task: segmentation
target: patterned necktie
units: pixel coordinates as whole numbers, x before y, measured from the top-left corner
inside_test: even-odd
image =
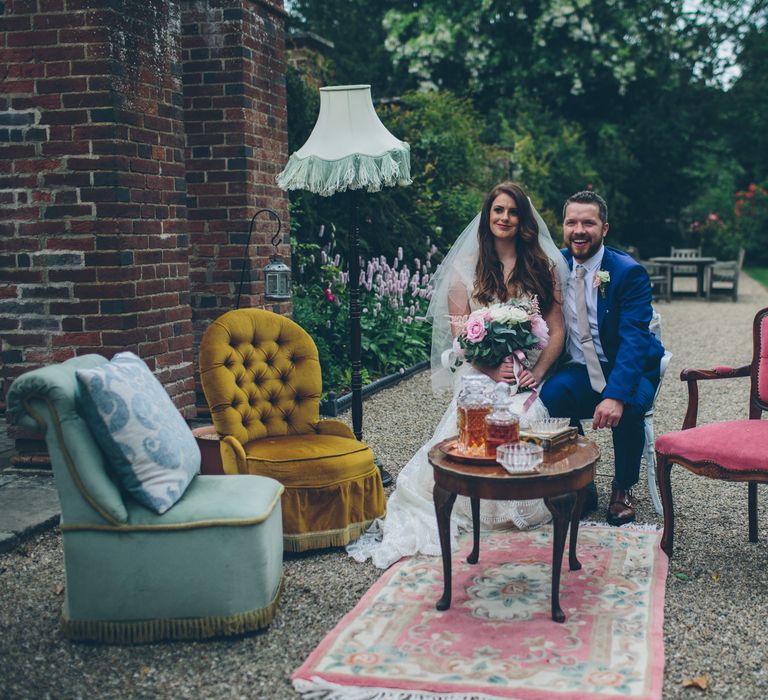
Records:
[[[579,337],[584,355],[591,385],[594,391],[601,393],[607,384],[594,346],[594,342],[589,324],[585,293],[586,280],[585,275],[586,269],[578,264],[575,270],[576,281],[575,292],[575,299],[578,322]]]

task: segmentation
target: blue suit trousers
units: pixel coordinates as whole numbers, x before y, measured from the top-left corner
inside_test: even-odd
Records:
[[[658,372],[642,376],[629,401],[625,402],[623,414],[618,426],[612,429],[615,460],[613,488],[629,489],[638,482],[641,459],[645,442],[644,423],[645,413],[652,407],[659,377]],[[580,419],[593,418],[595,408],[602,399],[601,395],[593,390],[590,384],[586,365],[570,363],[560,367],[544,384],[539,395],[552,417],[570,417],[572,425],[579,427],[581,433]],[[608,376],[608,366],[603,363],[603,371]]]

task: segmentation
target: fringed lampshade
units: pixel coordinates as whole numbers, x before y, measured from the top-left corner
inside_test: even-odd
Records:
[[[386,129],[376,114],[371,97],[370,85],[350,85],[320,88],[320,108],[318,118],[313,130],[305,144],[291,156],[285,168],[277,177],[277,183],[284,190],[306,190],[326,197],[347,190],[364,190],[375,192],[386,186],[410,185],[410,146],[396,138]],[[359,231],[356,199],[355,204],[355,222],[351,230],[349,253],[349,267],[352,377],[351,375],[353,431],[360,440],[362,436],[362,398],[359,281],[360,274],[358,249]]]
[[[374,109],[369,84],[320,88],[320,110],[316,124],[306,143],[297,151],[292,154],[284,170],[278,175],[277,183],[284,190],[302,189],[325,196],[351,189],[365,189],[370,192],[380,191],[384,186],[409,185],[412,181],[410,177],[410,148],[408,144],[395,138],[383,125]]]

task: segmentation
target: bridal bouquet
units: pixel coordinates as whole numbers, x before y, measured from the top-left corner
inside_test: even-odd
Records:
[[[536,348],[540,349],[546,347],[549,338],[547,325],[540,313],[537,300],[531,301],[516,299],[472,312],[464,321],[462,330],[454,340],[454,351],[456,355],[456,368],[464,362],[475,362],[481,365],[492,367],[498,366],[506,358],[511,356],[523,363],[525,356],[525,351]]]

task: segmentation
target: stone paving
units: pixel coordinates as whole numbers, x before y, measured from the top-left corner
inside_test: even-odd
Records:
[[[60,514],[59,502],[51,472],[11,469],[10,458],[13,453],[13,442],[7,435],[5,414],[0,414],[0,552],[8,551],[18,545],[20,541],[34,533],[48,528],[58,523]]]

